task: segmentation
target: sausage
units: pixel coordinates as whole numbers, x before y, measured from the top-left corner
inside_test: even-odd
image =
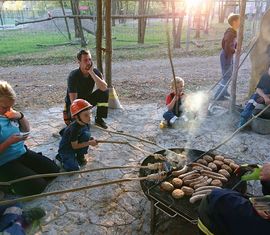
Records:
[[[190,188],[192,187],[183,186],[181,189],[184,193],[185,195],[190,196],[194,193],[194,189]]]
[[[194,186],[195,191],[197,188],[201,188],[200,187],[209,185],[210,184],[206,181],[203,182],[195,185]]]
[[[204,178],[204,177],[200,175],[199,177],[191,179],[184,180],[184,184],[189,185],[192,183],[197,182]]]
[[[225,157],[220,155],[216,155],[214,158],[216,159],[214,160],[224,161]]]
[[[237,169],[238,167],[239,169],[239,165],[238,165],[234,163],[230,163],[229,167],[230,165],[230,167],[233,171]]]
[[[224,159],[223,162],[228,165],[230,165],[230,163],[235,163],[234,160],[230,159]]]
[[[172,174],[174,176],[178,176],[187,172],[188,171],[188,167],[186,164],[182,169],[177,171],[173,171]]]
[[[195,170],[179,175],[178,178],[183,178],[189,175],[191,175],[195,173],[199,173],[199,171]]]
[[[222,168],[220,167],[225,163],[223,161],[215,160],[212,162],[216,164],[218,168]]]
[[[206,181],[203,176],[200,177],[203,177],[199,180],[193,182],[188,185],[193,188],[195,185],[202,183]]]
[[[226,177],[227,178],[228,178],[230,177],[230,173],[225,169],[221,169],[217,172],[219,173]]]
[[[201,194],[206,194],[204,195],[211,193],[212,189],[207,189],[199,191],[193,193],[192,196],[200,195]]]
[[[193,179],[197,178],[201,176],[199,173],[193,173],[193,174],[186,176],[183,178],[181,179],[184,181]]]
[[[211,185],[216,186],[222,187],[221,186],[223,185],[221,181],[217,179],[214,179],[211,183]]]
[[[201,174],[209,177],[213,179],[217,179],[223,181],[221,182],[226,182],[229,180],[221,174],[215,172],[203,170],[201,173]]]
[[[214,158],[208,155],[205,155],[204,157],[203,155],[203,159],[207,161],[208,163],[213,162],[214,159],[212,159]]]
[[[202,159],[198,159],[196,162],[206,166],[208,165],[208,162],[206,160]]]
[[[225,164],[223,164],[221,168],[226,170],[227,172],[232,173],[233,171],[231,167]]]
[[[193,167],[194,166],[199,166],[203,168],[205,170],[212,171],[212,169],[202,164],[196,162],[189,164]]]
[[[198,166],[194,166],[193,165],[192,170],[196,170],[200,171],[204,169],[203,167]]]
[[[208,164],[208,167],[212,169],[213,171],[217,171],[217,165],[215,163],[211,162]]]
[[[196,192],[209,189],[213,190],[214,189],[221,189],[221,187],[209,185],[210,186],[203,186],[199,188],[198,188],[194,191]]]
[[[189,201],[190,201],[190,203],[194,204],[196,202],[204,198],[206,194],[199,194],[201,195],[192,196]]]

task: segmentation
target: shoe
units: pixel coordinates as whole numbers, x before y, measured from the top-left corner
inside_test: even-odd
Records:
[[[77,155],[76,159],[77,159],[79,166],[85,166],[87,163],[87,161],[84,155]]]
[[[179,117],[175,116],[174,117],[170,119],[169,123],[171,124],[169,125],[173,125],[178,118]]]
[[[100,127],[105,129],[109,128],[108,127],[105,121],[101,118],[96,118],[95,120],[95,124]]]
[[[27,224],[31,224],[32,222],[40,219],[46,215],[45,211],[42,208],[36,207],[28,210],[23,210],[22,216],[24,220],[25,223]]]

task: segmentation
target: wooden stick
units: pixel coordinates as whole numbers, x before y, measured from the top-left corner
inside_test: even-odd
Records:
[[[101,140],[97,140],[96,139],[97,143],[101,143],[116,144],[124,144],[128,145],[128,142],[126,141],[115,141]]]
[[[0,186],[9,186],[15,183],[16,183],[27,180],[39,178],[47,178],[61,176],[68,176],[76,174],[88,173],[91,172],[107,170],[120,169],[130,169],[145,168],[150,169],[148,168],[153,167],[153,164],[151,164],[147,166],[140,166],[142,165],[134,166],[116,166],[99,168],[83,170],[66,172],[54,173],[43,174],[39,174],[28,176],[13,180],[5,182],[0,182]]]
[[[123,182],[134,181],[139,181],[149,179],[154,179],[154,177],[152,175],[151,177],[147,176],[146,177],[128,178],[121,179],[117,180],[113,180],[101,183],[79,187],[63,190],[48,192],[23,197],[9,200],[6,200],[0,201],[0,205],[4,205],[13,204],[17,202],[20,202],[27,201],[39,198],[44,197],[61,194],[73,192],[75,192],[88,189],[96,188],[109,185],[123,183]],[[160,177],[157,173],[156,177],[157,179]]]

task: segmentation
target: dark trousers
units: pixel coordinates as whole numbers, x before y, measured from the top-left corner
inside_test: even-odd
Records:
[[[241,117],[245,119],[246,120],[248,120],[252,115],[253,111],[257,105],[258,104],[263,104],[265,103],[264,100],[259,94],[256,93],[252,95],[249,100],[241,114]]]
[[[220,56],[220,61],[222,72],[222,80],[220,81],[218,89],[214,97],[215,99],[219,98],[223,98],[224,96],[228,94],[228,82],[230,79],[232,75],[233,71],[233,57],[229,58],[226,58],[226,56],[224,50],[222,50]]]
[[[59,172],[59,168],[53,161],[46,157],[33,151],[27,149],[27,152],[19,158],[9,162],[1,166],[0,167],[0,181],[8,181],[28,176],[39,174],[51,173],[55,173]],[[45,189],[48,184],[53,178],[36,178],[38,179],[33,179],[20,182],[12,184],[11,188],[14,193],[20,195],[29,195],[41,193]]]
[[[80,169],[79,164],[77,158],[82,156],[85,154],[87,154],[89,146],[83,148],[75,150],[66,150],[59,152],[61,159],[61,160],[63,164],[63,168],[67,171],[75,171]],[[91,137],[90,134],[89,127],[88,129],[86,125],[82,131],[82,134],[79,136],[78,143],[81,143],[89,141]]]
[[[265,219],[258,215],[250,201],[241,194],[235,191],[223,189],[221,190],[213,190],[211,194],[204,198],[201,203],[199,209],[199,218],[202,222],[213,234],[218,235],[238,235],[242,234],[247,235],[264,235],[269,233],[270,229],[270,221]],[[263,193],[270,193],[270,186],[269,182],[262,182],[263,188]]]

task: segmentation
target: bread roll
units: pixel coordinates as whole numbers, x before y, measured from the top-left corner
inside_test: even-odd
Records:
[[[176,199],[179,199],[183,197],[184,196],[184,192],[180,189],[175,189],[172,193],[172,197]]]

